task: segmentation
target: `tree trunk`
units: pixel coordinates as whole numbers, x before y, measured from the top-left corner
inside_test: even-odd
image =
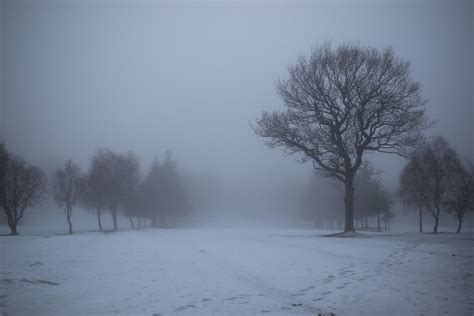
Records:
[[[70,214],[69,216],[68,214],[67,219],[69,230],[69,234],[72,234],[73,233],[72,228],[72,223],[70,219]]]
[[[113,230],[116,231],[117,231],[117,210],[118,209],[114,208],[111,213],[112,214],[113,222]]]
[[[133,218],[130,216],[129,218],[131,225],[132,230],[135,229],[134,224]]]
[[[17,223],[14,221],[13,220],[11,224],[9,224],[9,226],[11,231],[11,235],[18,235],[17,228]]]
[[[138,227],[140,230],[141,226],[141,217],[138,217]]]
[[[459,234],[460,234],[461,229],[463,220],[463,217],[458,216],[458,227],[456,233]]]
[[[377,213],[377,231],[379,232],[381,231],[380,220],[380,213]]]
[[[347,232],[354,231],[354,189],[352,177],[348,179],[346,179],[345,186],[345,196],[344,200],[345,204],[345,225],[344,232]]]
[[[366,216],[365,219],[365,227],[368,231],[368,225],[369,227],[368,222],[368,216]]]
[[[103,232],[103,228],[101,222],[101,210],[100,208],[98,209],[97,210],[98,225],[101,232],[102,230]]]

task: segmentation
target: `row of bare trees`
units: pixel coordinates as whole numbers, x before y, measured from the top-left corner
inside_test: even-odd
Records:
[[[140,163],[138,157],[132,153],[122,154],[106,149],[97,150],[91,160],[90,168],[87,172],[83,172],[79,165],[70,160],[66,161],[63,166],[53,171],[49,186],[47,177],[41,169],[27,163],[23,159],[8,152],[3,143],[0,143],[0,206],[4,211],[11,234],[18,235],[17,227],[27,208],[35,206],[48,192],[52,193],[58,206],[65,211],[69,234],[73,233],[72,215],[75,208],[81,207],[96,215],[99,229],[103,231],[102,216],[104,211],[110,212],[113,222],[113,231],[118,229],[118,217],[120,213],[129,218],[132,228],[135,228],[134,219],[138,220],[138,228],[144,220],[149,219],[153,227],[168,227],[167,218],[171,216],[175,217],[187,214],[191,208],[187,193],[179,176],[176,164],[168,151],[163,162],[154,161],[146,176],[142,177],[140,173]]]
[[[138,158],[134,153],[120,154],[107,149],[98,149],[92,159],[88,172],[83,174],[79,166],[68,160],[63,167],[56,170],[53,175],[53,182],[54,196],[59,206],[65,209],[70,234],[72,234],[71,214],[73,206],[81,206],[96,214],[99,231],[104,229],[102,223],[102,211],[108,211],[112,218],[114,232],[118,229],[118,216],[120,212],[129,219],[132,229],[136,228],[134,219],[138,221],[138,228],[142,227],[143,220],[149,219],[152,227],[167,227],[167,217],[185,215],[191,208],[187,193],[184,189],[177,171],[175,161],[171,158],[171,154],[167,151],[165,160],[161,163],[155,159],[146,176],[142,179],[140,172],[140,163]]]
[[[423,213],[428,212],[433,216],[434,220],[433,232],[437,234],[442,211],[454,214],[458,222],[457,233],[460,233],[465,215],[469,212],[474,212],[474,165],[468,162],[464,163],[460,160],[455,150],[451,148],[446,140],[442,137],[436,137],[431,141],[426,143],[416,150],[410,157],[409,161],[402,171],[400,178],[400,195],[405,205],[410,208],[417,209],[419,216],[419,231],[423,232]]]

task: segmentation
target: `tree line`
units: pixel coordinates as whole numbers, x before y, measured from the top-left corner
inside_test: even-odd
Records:
[[[140,162],[137,156],[131,152],[125,154],[117,153],[108,149],[98,149],[92,157],[89,169],[85,171],[70,159],[52,173],[49,181],[44,171],[37,167],[27,163],[24,159],[7,151],[4,144],[0,142],[0,206],[4,211],[12,235],[18,235],[17,227],[24,215],[27,208],[36,206],[46,194],[52,194],[58,206],[64,210],[69,234],[73,233],[72,213],[75,208],[83,208],[97,216],[98,229],[103,232],[102,216],[106,213],[110,214],[113,222],[113,231],[118,229],[117,219],[120,214],[128,218],[132,229],[136,227],[141,228],[145,221],[149,221],[152,227],[168,227],[167,219],[171,216],[175,217],[185,215],[191,211],[191,204],[178,172],[176,163],[171,156],[170,152],[166,152],[165,159],[160,163],[156,158],[145,176],[140,175]]]

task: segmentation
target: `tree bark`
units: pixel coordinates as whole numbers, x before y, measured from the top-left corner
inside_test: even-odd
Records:
[[[354,231],[354,189],[352,177],[348,179],[346,179],[345,184],[345,196],[344,200],[345,204],[345,225],[344,232],[347,232]]]

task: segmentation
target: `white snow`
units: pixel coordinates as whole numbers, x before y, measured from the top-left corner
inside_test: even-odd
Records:
[[[109,314],[140,315],[194,314],[203,315],[293,314],[382,315],[392,314],[403,315],[472,315],[474,311],[473,275],[474,233],[468,232],[460,235],[450,234],[433,234],[362,233],[355,238],[320,237],[331,232],[306,229],[274,229],[268,230],[246,229],[145,229],[137,231],[121,231],[114,233],[85,232],[72,235],[52,235],[30,234],[0,237],[0,312],[11,315]]]

